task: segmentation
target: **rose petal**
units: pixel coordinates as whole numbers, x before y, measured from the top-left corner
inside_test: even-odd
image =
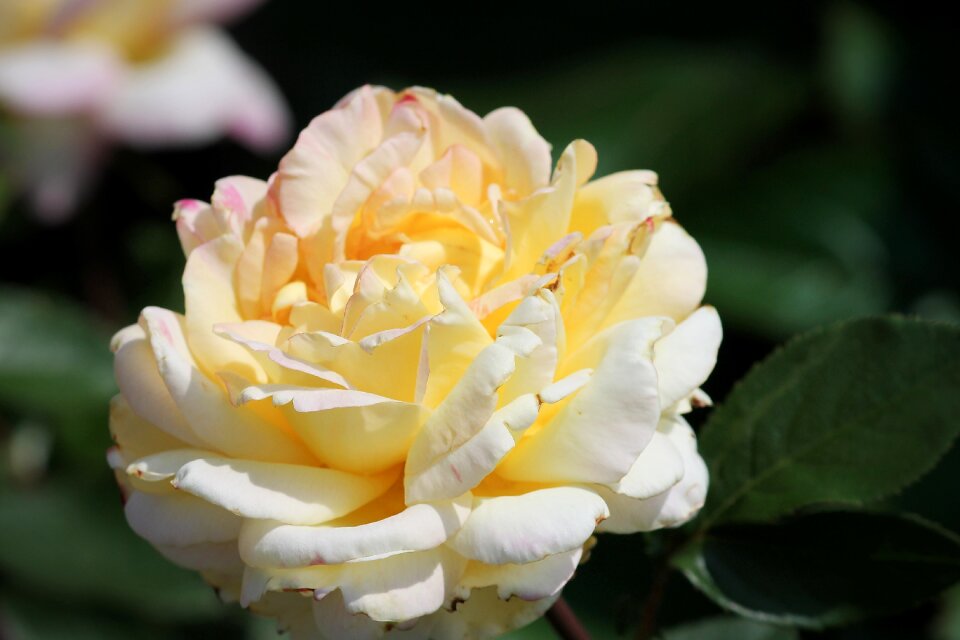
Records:
[[[662,407],[669,407],[686,398],[705,382],[714,367],[722,336],[722,329],[718,313],[713,307],[705,306],[694,312],[654,345],[654,363],[657,369]]]
[[[319,526],[303,526],[251,520],[245,522],[240,535],[240,553],[250,566],[267,567],[300,567],[325,564],[331,565],[362,559],[430,549],[442,544],[463,525],[470,510],[471,496],[467,494],[455,500],[413,505],[394,515],[365,524],[354,526],[335,526],[335,522]]]
[[[475,497],[473,510],[464,525],[448,543],[452,548],[465,557],[490,564],[523,563],[538,561],[551,555],[570,551],[581,546],[592,534],[598,522],[608,516],[606,504],[597,494],[587,489],[575,487],[554,487],[530,492],[522,495],[485,498]]]
[[[216,507],[198,498],[181,493],[157,494],[135,491],[126,502],[125,511],[127,522],[136,533],[155,545],[185,546],[206,543],[219,543],[235,540],[240,532],[241,519],[235,515]]]
[[[210,457],[204,457],[188,462],[177,471],[174,485],[179,489],[246,518],[270,519],[292,524],[315,524],[331,520],[349,513],[383,494],[396,478],[395,472],[376,476],[359,476],[331,469]]]

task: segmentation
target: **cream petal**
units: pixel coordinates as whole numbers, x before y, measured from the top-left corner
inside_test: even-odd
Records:
[[[635,274],[607,318],[607,324],[644,316],[668,316],[679,322],[697,308],[701,301],[706,287],[707,268],[703,253],[696,241],[678,224],[671,219],[667,219],[658,226],[650,239],[649,244],[642,256]]]
[[[397,473],[383,474],[379,476],[359,476],[331,469],[210,457],[189,461],[177,471],[173,486],[245,518],[271,519],[291,524],[315,524],[331,520],[351,512],[383,494],[395,480]]]
[[[210,141],[227,132],[256,150],[267,150],[285,140],[289,126],[289,114],[275,85],[257,64],[249,58],[223,33],[215,29],[195,28],[178,34],[166,54],[131,69],[113,97],[100,114],[100,125],[112,135],[137,145],[156,146]]]
[[[670,211],[657,186],[657,174],[651,171],[642,171],[619,172],[594,180],[577,191],[570,228],[577,230],[588,236],[602,226],[627,222],[640,222],[651,216],[662,215]]]
[[[650,498],[665,491],[676,484],[683,478],[684,472],[683,456],[665,433],[658,430],[624,478],[610,486],[616,493],[638,499]]]
[[[503,496],[488,498],[475,498],[473,510],[464,525],[448,543],[452,548],[465,557],[489,564],[526,563],[541,560],[549,556],[579,548],[593,533],[598,523],[609,515],[606,503],[594,492],[580,487],[556,487],[538,490],[518,496]]]
[[[144,420],[134,412],[127,401],[122,395],[118,394],[111,399],[110,406],[109,427],[111,436],[124,457],[124,469],[127,462],[156,453],[172,449],[180,449],[188,446],[185,442],[171,436],[165,431],[160,429]]]
[[[649,498],[639,500],[618,494],[605,487],[594,487],[610,507],[610,517],[601,524],[598,530],[602,532],[621,533],[633,533],[639,531],[649,531],[665,527],[680,526],[695,516],[704,503],[709,482],[706,465],[697,451],[695,434],[681,416],[664,419],[660,429],[665,433],[683,458],[684,474],[682,479],[665,492]]]
[[[353,167],[381,142],[383,128],[382,119],[372,89],[365,87],[353,95],[346,103],[317,117],[301,133],[292,150],[281,160],[277,179],[273,188],[281,213],[290,227],[301,237],[312,235],[328,221],[335,202],[350,178]]]
[[[417,552],[405,553],[372,561],[332,567],[315,567],[303,569],[263,571],[257,582],[245,576],[244,601],[251,601],[267,590],[314,590],[323,599],[334,596],[334,589],[339,589],[343,608],[350,614],[362,614],[374,621],[404,624],[438,610],[447,601],[447,595],[462,573],[466,561],[445,549],[440,548]]]
[[[242,321],[234,285],[234,274],[243,249],[241,242],[233,236],[221,236],[194,249],[189,255],[183,276],[187,332],[190,349],[203,369],[209,376],[221,371],[231,371],[251,379],[265,381],[266,376],[256,359],[243,348],[214,333],[213,326],[222,323],[238,323]]]
[[[178,407],[193,431],[212,447],[228,455],[276,462],[309,463],[312,459],[303,446],[274,424],[269,423],[252,411],[231,406],[225,391],[202,373],[194,363],[184,337],[181,317],[169,311],[149,306],[142,313],[142,321],[148,331],[161,376]]]
[[[691,395],[707,378],[713,369],[722,337],[722,328],[719,316],[715,308],[705,305],[679,323],[674,330],[659,340],[654,346],[654,364],[657,369],[662,407],[669,407]]]
[[[126,473],[149,482],[160,482],[174,477],[181,468],[188,463],[201,458],[216,455],[208,451],[197,449],[173,449],[160,452],[137,459],[126,467]]]
[[[506,201],[501,204],[508,228],[508,244],[502,281],[510,281],[532,272],[543,255],[550,250],[557,239],[558,231],[565,232],[568,227],[576,190],[576,182],[583,165],[596,160],[594,148],[584,141],[578,141],[568,145],[558,162],[554,179],[550,187],[537,192],[523,200],[515,202]]]
[[[376,621],[365,615],[357,615],[347,610],[344,602],[343,593],[339,590],[335,590],[312,603],[314,616],[313,621],[322,638],[333,640],[341,638],[348,638],[352,640],[378,640],[384,637],[386,631],[384,623]]]
[[[246,563],[256,567],[301,567],[321,565],[331,565],[407,552],[428,550],[442,544],[462,526],[470,511],[471,498],[470,493],[451,501],[413,505],[395,515],[366,524],[351,526],[337,526],[333,523],[319,526],[301,526],[267,521],[249,520],[244,523],[240,536],[240,552]]]
[[[156,545],[157,550],[165,557],[178,566],[195,571],[214,571],[221,574],[231,574],[241,578],[244,566],[237,549],[236,541],[232,540],[227,542],[216,542],[200,543],[186,546],[164,545]]]
[[[173,438],[199,448],[208,447],[207,443],[194,432],[186,421],[166,387],[164,382],[158,371],[158,365],[143,329],[136,325],[124,329],[128,337],[119,344],[115,343],[114,371],[118,386],[125,401],[136,416],[160,429]]]
[[[481,640],[498,637],[507,632],[526,625],[541,617],[554,603],[559,595],[529,602],[515,597],[505,602],[498,597],[496,587],[475,590],[467,601],[457,605],[455,611],[440,610],[420,622],[417,627],[430,625],[430,639],[435,640]]]
[[[554,377],[560,354],[564,347],[564,333],[563,320],[555,298],[548,289],[540,289],[536,294],[524,298],[497,331],[501,332],[510,327],[523,327],[533,332],[541,343],[528,356],[517,361],[516,372],[506,381],[500,395],[505,403],[515,398],[528,393],[536,393],[553,383]]]
[[[504,176],[503,186],[506,190],[514,192],[519,197],[525,196],[548,184],[550,177],[551,161],[550,146],[537,132],[527,116],[521,111],[512,107],[505,107],[492,112],[483,119],[488,138],[502,168]]]
[[[158,494],[134,491],[125,504],[125,513],[127,521],[133,531],[154,545],[183,546],[207,543],[219,543],[236,540],[240,532],[241,519],[198,498],[180,493]]]
[[[657,319],[642,319],[620,324],[598,335],[582,349],[579,359],[571,359],[570,368],[589,368],[595,364],[594,371],[588,382],[565,402],[557,414],[536,433],[529,433],[503,461],[498,469],[500,475],[510,480],[540,482],[617,482],[625,475],[653,436],[660,413],[656,371],[651,360],[653,343],[660,335],[662,322]]]
[[[283,328],[277,324],[260,321],[249,321],[238,324],[227,324],[215,325],[214,332],[243,346],[255,354],[262,354],[278,368],[272,369],[262,359],[258,359],[261,365],[269,372],[268,378],[274,381],[293,384],[303,379],[295,374],[303,374],[309,378],[315,378],[345,388],[350,388],[349,382],[339,373],[293,357],[274,345]]]
[[[506,600],[514,596],[526,601],[533,601],[557,595],[573,575],[580,561],[583,551],[582,546],[572,550],[548,556],[542,560],[521,564],[487,564],[475,561],[470,562],[458,586],[461,591],[459,595],[464,600],[468,599],[470,590],[486,587],[495,587],[499,598]]]

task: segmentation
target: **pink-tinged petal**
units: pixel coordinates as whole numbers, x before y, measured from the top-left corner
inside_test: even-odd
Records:
[[[598,486],[594,488],[606,501],[610,508],[610,518],[601,523],[599,531],[617,533],[631,533],[680,526],[695,516],[704,503],[709,482],[708,472],[705,463],[698,453],[695,434],[682,417],[674,416],[663,421],[660,428],[683,457],[684,474],[682,479],[668,490],[649,498],[639,500],[618,494],[608,488]]]
[[[156,494],[136,491],[132,494],[125,504],[125,513],[128,524],[140,536],[155,545],[183,546],[207,543],[218,543],[236,540],[240,532],[241,518],[193,496],[178,493]]]
[[[240,552],[246,563],[254,567],[304,567],[312,565],[335,565],[352,561],[377,558],[406,552],[428,550],[443,544],[461,527],[469,515],[472,496],[466,494],[456,499],[434,503],[413,505],[394,515],[377,519],[370,523],[351,526],[339,525],[336,521],[316,526],[304,526],[257,520],[249,520],[245,522],[240,535]]]
[[[210,446],[228,455],[275,462],[312,463],[313,459],[302,444],[289,435],[281,426],[270,422],[253,411],[232,406],[222,388],[199,370],[189,351],[183,331],[183,317],[163,309],[148,307],[142,313],[142,323],[146,328],[161,375],[171,396],[188,424]]]
[[[578,487],[553,487],[515,496],[502,496],[487,498],[475,498],[472,512],[462,527],[449,542],[449,546],[465,557],[489,564],[527,563],[541,560],[549,556],[580,548],[593,533],[598,523],[610,514],[605,503],[594,491]]]
[[[580,561],[583,551],[582,546],[573,550],[548,556],[541,560],[523,564],[487,564],[472,560],[468,565],[465,573],[458,586],[459,596],[464,600],[469,599],[471,590],[486,587],[494,587],[502,600],[507,600],[514,596],[526,601],[533,601],[557,595],[573,575]]]
[[[123,64],[109,47],[93,42],[69,42],[37,40],[0,50],[0,104],[16,113],[36,117],[71,116],[90,112],[113,99],[113,95],[124,74]]]
[[[330,217],[334,204],[350,178],[354,166],[380,143],[384,125],[372,90],[366,87],[359,91],[346,103],[317,117],[301,133],[293,148],[281,161],[273,191],[281,212],[289,226],[301,237],[312,235],[326,223],[329,229]]]
[[[505,107],[492,112],[483,119],[488,138],[503,171],[503,189],[515,197],[523,197],[548,184],[550,180],[551,159],[550,146],[537,132],[527,116],[521,111],[512,107]]]
[[[685,319],[671,332],[659,340],[654,347],[654,363],[657,369],[662,407],[669,407],[689,397],[700,385],[704,383],[714,367],[722,337],[722,328],[719,316],[715,308],[708,306],[703,306]]]
[[[348,514],[383,494],[396,479],[397,473],[382,474],[378,476],[360,476],[323,468],[208,457],[190,460],[176,471],[174,486],[245,518],[269,519],[294,524],[317,524]]]
[[[100,115],[100,123],[106,132],[131,144],[149,147],[205,143],[228,133],[255,150],[267,151],[285,140],[289,126],[289,115],[276,87],[266,74],[223,33],[208,29],[194,29],[183,33],[176,38],[166,54],[132,69]]]
[[[528,434],[503,461],[498,469],[500,476],[517,481],[548,482],[617,482],[625,475],[653,436],[660,414],[656,371],[652,362],[653,342],[660,336],[662,320],[648,318],[620,324],[599,334],[568,361],[567,366],[574,369],[594,368],[594,372],[585,386],[567,400],[558,413],[537,432]]]

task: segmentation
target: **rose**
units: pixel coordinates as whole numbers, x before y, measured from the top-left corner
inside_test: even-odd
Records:
[[[50,221],[68,215],[109,141],[116,140],[147,147],[203,143],[227,133],[256,150],[272,149],[287,137],[287,110],[274,84],[223,32],[204,23],[227,19],[255,5],[258,0],[168,0],[146,2],[114,0],[5,0],[0,5],[0,117],[6,112],[14,134],[2,161],[32,195],[35,210]]]
[[[698,245],[674,221],[651,172],[625,172],[590,181],[597,158],[592,146],[580,140],[566,147],[551,178],[549,147],[521,112],[505,107],[481,119],[448,97],[418,87],[400,93],[365,86],[308,125],[268,183],[238,176],[218,181],[211,203],[180,201],[174,213],[187,259],[184,275],[185,315],[152,307],[113,340],[120,394],[113,402],[111,462],[127,497],[125,511],[131,527],[177,564],[201,571],[226,599],[235,599],[298,633],[332,638],[377,636],[394,627],[437,638],[487,637],[527,623],[547,610],[572,575],[595,531],[632,532],[677,525],[694,516],[704,500],[708,477],[683,413],[710,400],[697,389],[714,365],[722,330],[715,310],[699,306],[705,288],[706,266]]]

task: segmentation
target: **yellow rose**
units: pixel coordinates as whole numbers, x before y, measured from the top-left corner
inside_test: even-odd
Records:
[[[480,118],[449,97],[419,87],[400,92],[364,86],[310,124],[267,183],[239,176],[218,181],[211,203],[179,201],[174,218],[188,259],[183,277],[186,315],[152,307],[113,340],[120,393],[113,404],[111,461],[127,497],[125,511],[131,527],[177,564],[200,571],[221,593],[307,637],[377,637],[401,628],[429,638],[489,637],[525,624],[549,608],[573,573],[594,531],[633,532],[678,525],[694,515],[703,502],[708,478],[692,431],[680,415],[708,399],[698,389],[714,364],[722,332],[715,309],[700,306],[707,272],[699,246],[675,223],[650,171],[626,172],[591,181],[597,154],[584,140],[568,145],[551,177],[550,149],[521,111],[505,107]]]

